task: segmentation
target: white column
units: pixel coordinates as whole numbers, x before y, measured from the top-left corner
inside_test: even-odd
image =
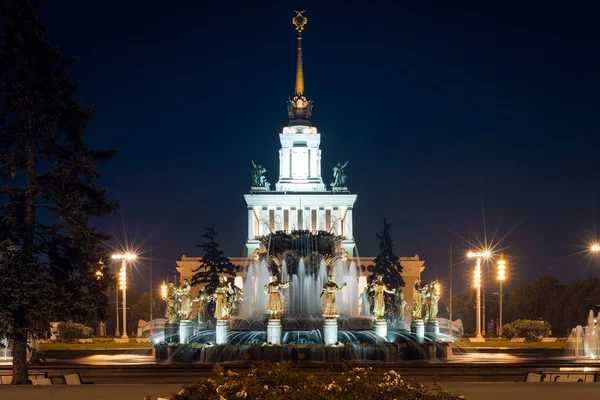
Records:
[[[324,231],[326,229],[325,220],[325,211],[324,207],[320,207],[318,213],[317,222],[318,226],[318,230]]]
[[[253,240],[254,238],[254,214],[253,209],[252,207],[248,207],[248,240]]]
[[[347,224],[346,231],[346,235],[348,240],[353,240],[353,209],[350,205],[347,209],[346,224]]]
[[[259,226],[260,231],[263,236],[268,234],[268,217],[269,213],[268,212],[268,208],[265,206],[263,206],[260,218],[260,228]]]
[[[340,217],[339,212],[339,208],[336,206],[334,206],[333,209],[334,229],[336,235],[339,235],[340,233],[340,223],[339,219]]]
[[[312,217],[311,210],[309,207],[305,207],[303,214],[303,226],[306,225],[304,228],[304,229],[308,229],[310,232],[312,229],[312,225],[311,227],[312,221]]]

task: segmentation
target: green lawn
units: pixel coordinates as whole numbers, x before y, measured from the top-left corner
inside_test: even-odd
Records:
[[[77,350],[100,349],[115,349],[119,348],[136,349],[146,349],[154,347],[152,343],[116,343],[112,342],[98,343],[62,343],[57,342],[53,343],[49,343],[39,344],[40,350]]]
[[[540,348],[559,349],[563,349],[567,347],[566,341],[546,342],[526,342],[520,343],[507,341],[498,341],[476,342],[469,342],[467,338],[467,340],[457,341],[452,343],[452,347],[458,348],[481,347],[496,347],[519,348]]]

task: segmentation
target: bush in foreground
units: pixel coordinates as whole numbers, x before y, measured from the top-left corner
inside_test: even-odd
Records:
[[[503,335],[509,339],[517,337],[523,337],[528,341],[538,341],[543,337],[549,336],[550,330],[551,328],[549,323],[545,321],[529,320],[517,320],[503,326]]]
[[[241,374],[216,366],[211,378],[204,378],[197,382],[183,387],[179,393],[172,396],[171,400],[235,400],[240,399],[255,400],[327,400],[335,399],[386,400],[459,400],[465,397],[444,392],[437,386],[432,389],[416,383],[405,383],[398,374],[392,370],[379,375],[371,374],[372,368],[345,368],[344,372],[337,374],[314,375],[297,371],[288,361],[274,364],[262,363],[257,367]]]

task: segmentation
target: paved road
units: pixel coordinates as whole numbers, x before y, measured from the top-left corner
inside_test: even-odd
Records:
[[[129,385],[101,384],[97,385],[73,386],[66,386],[58,385],[45,387],[37,386],[0,386],[0,399],[37,400],[51,399],[70,400],[141,400],[148,394],[154,400],[160,397],[168,398],[171,393],[179,391],[182,386],[177,384],[133,384]],[[534,398],[542,398],[546,400],[559,400],[570,399],[577,400],[598,399],[600,386],[593,383],[449,383],[443,385],[444,389],[464,395],[467,400],[530,400]]]

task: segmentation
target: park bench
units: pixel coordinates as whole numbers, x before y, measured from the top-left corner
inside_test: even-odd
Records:
[[[43,378],[45,379],[39,379],[31,380],[31,384],[34,385],[52,385],[53,383],[52,379],[48,378]]]
[[[74,385],[89,384],[93,384],[93,382],[84,382],[81,378],[79,374],[80,373],[74,373],[76,374],[62,375],[60,376],[62,380],[63,383],[67,385]]]
[[[527,372],[524,382],[528,382],[596,382],[596,372],[580,372],[582,371],[567,372],[557,371],[549,372]]]
[[[4,371],[0,372],[0,384],[3,385],[10,385],[12,382],[12,372],[10,371]],[[49,375],[45,372],[43,373],[30,373],[28,376],[30,381],[34,382],[32,381],[43,379],[47,379]]]

